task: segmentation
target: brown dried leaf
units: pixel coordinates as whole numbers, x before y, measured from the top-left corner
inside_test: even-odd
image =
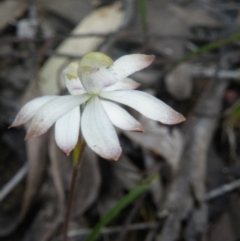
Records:
[[[92,152],[87,146],[84,154],[83,157],[83,164],[80,170],[80,171],[77,183],[76,194],[74,201],[73,209],[74,217],[81,216],[96,200],[98,196],[101,184],[101,177],[97,155],[93,152]]]
[[[24,14],[24,13],[27,9],[27,4],[22,1],[6,0],[0,3],[0,32],[12,21],[16,18],[17,18]]]
[[[38,3],[40,5],[46,9],[60,16],[65,19],[69,20],[71,22],[76,24],[82,20],[86,15],[88,15],[92,8],[88,1],[76,0],[61,1],[57,0],[50,0],[52,1],[46,0],[39,0]]]
[[[105,186],[105,189],[103,193],[102,192],[98,199],[98,211],[101,217],[103,217],[109,212],[111,208],[113,208],[116,204],[124,195],[123,189],[122,189],[121,185],[117,179],[112,174],[111,179],[111,181],[107,180],[108,184],[108,187]]]
[[[27,185],[24,198],[22,216],[24,217],[26,212],[24,212],[24,209],[28,210],[28,208],[31,202],[34,195],[38,190],[39,187],[42,183],[47,166],[48,156],[48,133],[37,138],[33,138],[33,139],[27,141],[27,155],[30,167],[27,179]],[[37,86],[37,84],[35,80],[33,80],[28,89],[25,95],[25,101],[32,99],[39,96],[39,90]],[[24,127],[28,128],[29,123],[27,123]]]
[[[27,177],[27,184],[21,209],[17,217],[13,218],[9,223],[5,223],[5,225],[2,225],[0,229],[0,236],[4,236],[9,234],[13,232],[18,226],[21,223],[29,209],[33,198],[42,183],[46,169],[48,157],[47,149],[48,141],[47,143],[48,135],[43,135],[39,137],[31,139],[26,142],[27,150],[27,156],[29,164],[29,171]],[[38,96],[39,92],[35,81],[32,81],[27,91],[25,96],[25,100],[34,98]]]
[[[79,171],[79,174],[76,186],[76,190],[74,199],[73,212],[74,217],[82,215],[93,203],[96,199],[98,195],[101,183],[101,179],[97,156],[87,146],[85,152],[83,156],[83,163]],[[66,202],[64,193],[69,190],[70,186],[72,171],[72,161],[70,156],[68,157],[62,153],[55,143],[54,135],[52,131],[51,136],[50,152],[51,170],[53,179],[58,193],[59,199],[62,204]]]
[[[37,216],[32,226],[26,235],[23,241],[35,240],[46,241],[50,239],[56,232],[59,228],[62,223],[62,218],[65,212],[65,205],[67,201],[65,198],[65,190],[69,189],[72,169],[71,158],[64,155],[56,145],[55,143],[53,131],[51,132],[49,150],[51,165],[51,172],[54,184],[47,182],[44,189],[43,194],[47,202],[46,203],[41,211]],[[81,191],[76,190],[75,200],[75,204],[80,204],[75,207],[73,205],[72,217],[76,219],[76,216],[81,215],[95,200],[98,193],[98,189],[101,183],[99,174],[98,169],[95,168],[97,163],[93,154],[93,158],[89,158],[90,153],[86,153],[84,158],[87,164],[82,166],[82,172],[85,174],[79,176],[77,186],[82,185]],[[91,182],[89,185],[89,176],[93,176],[95,178],[90,178]],[[70,229],[73,223],[71,222]],[[91,164],[94,163],[95,167]],[[88,185],[85,185],[86,181]]]
[[[45,202],[42,208],[38,213],[34,219],[30,227],[24,236],[23,241],[30,241],[34,240],[39,241],[46,241],[50,239],[57,230],[59,226],[62,222],[62,210],[59,210],[59,205],[55,204],[58,203],[58,198],[56,194],[56,190],[55,187],[50,178],[48,178],[40,192],[41,192],[41,196]]]
[[[159,181],[155,181],[150,188],[150,192],[152,193],[153,199],[155,203],[156,207],[160,206],[162,203],[164,195],[162,183]],[[158,162],[157,161],[151,154],[149,150],[146,150],[144,147],[143,151],[144,157],[144,163],[147,170],[148,171],[153,172],[153,170],[155,171],[159,171],[155,168],[158,166]]]
[[[188,31],[186,26],[184,22],[178,15],[174,13],[172,8],[172,4],[166,3],[166,4],[161,1],[148,1],[147,4],[149,14],[148,16],[148,20],[149,32],[158,33],[169,35],[173,34],[180,35],[185,35]],[[154,45],[153,45],[155,49],[161,52],[166,56],[175,59],[181,58],[184,54],[184,47],[185,41],[177,39],[178,40],[170,39],[162,39],[159,41],[154,41]]]
[[[161,71],[157,70],[148,70],[148,69],[146,70],[137,72],[133,74],[132,73],[132,78],[136,81],[141,84],[141,88],[144,89],[155,88],[156,84],[160,79],[162,75]]]
[[[165,241],[175,241],[179,234],[183,220],[187,221],[187,226],[186,230],[191,230],[191,233],[185,233],[185,240],[196,240],[196,237],[204,237],[206,229],[206,217],[204,220],[206,210],[204,209],[205,191],[205,176],[207,156],[212,139],[213,134],[215,130],[221,108],[223,95],[227,86],[227,82],[216,80],[212,80],[207,87],[205,91],[196,105],[194,111],[185,124],[184,135],[185,133],[184,144],[184,149],[181,155],[179,173],[173,181],[170,188],[163,211],[161,211],[160,216],[165,215],[167,216],[158,240]],[[201,222],[197,222],[198,216],[201,217]]]
[[[78,34],[97,33],[101,34],[110,32],[115,31],[119,28],[123,20],[124,13],[121,9],[121,5],[119,1],[109,6],[102,7],[93,11],[76,26],[72,33],[78,35]],[[40,82],[41,93],[46,94],[56,94],[60,92],[65,85],[61,78],[61,71],[69,62],[69,58],[65,57],[60,58],[50,57],[46,62],[41,69],[39,74]],[[62,42],[58,48],[56,52],[64,54],[76,55],[80,56],[93,51],[97,49],[100,44],[104,41],[104,38],[94,37],[87,38],[69,38]]]
[[[72,165],[71,158],[64,155],[56,145],[54,137],[54,132],[52,131],[50,135],[50,139],[49,150],[51,166],[50,169],[53,182],[46,182],[42,194],[45,198],[46,202],[44,206],[36,218],[32,226],[26,235],[23,241],[36,240],[36,236],[38,241],[47,241],[56,233],[62,223],[62,218],[65,214],[65,205],[67,201],[64,194],[70,187],[72,171]],[[92,204],[96,200],[101,183],[100,173],[97,160],[97,156],[87,148],[83,158],[84,162],[80,170],[80,174],[78,178],[72,212],[72,219],[77,218],[85,212]],[[71,222],[70,224],[70,228],[75,223]]]
[[[189,8],[185,7],[181,7],[178,5],[165,0],[160,0],[158,1],[146,1],[146,9],[148,14],[147,18],[148,28],[148,33],[158,33],[164,35],[188,35],[190,28],[194,26],[217,27],[221,26],[221,23],[217,20],[210,14],[209,15],[206,11],[196,7]],[[153,48],[162,53],[167,57],[171,58],[175,60],[182,58],[184,54],[185,50],[185,46],[186,40],[181,39],[177,38],[165,39],[163,38],[159,40],[155,40],[152,43]],[[141,27],[141,21],[139,21],[133,26],[134,30]]]
[[[140,170],[133,164],[131,162],[127,156],[123,155],[122,155],[118,162],[114,163],[113,164],[113,174],[116,178],[119,183],[120,183],[122,188],[125,189],[130,190],[134,188],[141,181],[142,177],[140,173]]]
[[[210,230],[209,233],[209,241],[227,241],[225,240],[232,241],[237,240],[237,239],[234,234],[231,223],[231,216],[230,218],[229,212],[225,212],[214,224]]]
[[[177,67],[171,72],[167,75],[165,81],[168,92],[175,98],[179,100],[183,100],[189,98],[191,95],[193,86],[191,72],[191,65],[187,63],[183,63]]]
[[[51,167],[50,166],[53,182],[55,186],[57,194],[60,207],[61,207],[60,210],[64,211],[65,197],[64,193],[65,191],[65,186],[66,186],[62,176],[60,164],[64,165],[65,168],[65,173],[64,177],[68,176],[69,181],[68,179],[67,185],[70,185],[71,168],[69,164],[67,169],[64,164],[68,164],[68,162],[71,162],[70,158],[65,156],[60,150],[57,146],[55,140],[54,131],[52,130],[50,134],[49,143],[49,155]]]
[[[124,132],[125,135],[145,148],[153,151],[157,153],[163,157],[171,166],[175,171],[178,167],[178,164],[181,153],[183,146],[182,135],[178,128],[174,128],[170,131],[169,127],[163,125],[159,125],[156,121],[153,121],[141,115],[140,121],[143,126],[145,131],[144,133],[134,132]]]

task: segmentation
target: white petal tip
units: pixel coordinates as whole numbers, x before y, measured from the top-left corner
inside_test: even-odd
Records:
[[[132,89],[133,90],[139,88],[141,84],[138,83],[134,81],[133,80],[131,84],[129,85],[132,87],[127,89]]]
[[[177,112],[175,114],[169,117],[169,119],[168,119],[163,123],[166,124],[171,125],[178,124],[185,121],[186,119],[183,115]]]
[[[73,149],[74,148],[65,148],[59,147],[63,153],[64,155],[69,156],[71,153]]]
[[[121,153],[112,159],[107,159],[110,161],[114,161],[114,162],[118,161],[121,155]]]
[[[180,123],[185,121],[186,119],[183,115],[178,113],[178,116],[176,118],[176,124]]]
[[[149,64],[149,65],[154,61],[155,57],[154,55],[146,55],[145,58],[146,62],[150,63]]]
[[[182,115],[181,114],[181,118],[180,122],[182,122],[186,121],[186,118]]]
[[[109,161],[113,161],[114,162],[118,161],[122,153],[122,149],[120,148],[118,152],[119,153],[114,154],[116,155],[106,156],[102,156],[103,158]]]
[[[72,150],[70,151],[68,151],[64,150],[66,151],[62,150],[63,154],[67,156],[69,156]]]
[[[139,88],[139,87],[142,85],[136,82],[136,84],[132,87],[135,89]]]
[[[154,61],[155,57],[154,55],[148,55],[141,54],[137,55],[139,56],[138,60],[141,62],[142,66],[140,69],[140,70],[147,67]]]
[[[27,133],[24,140],[26,141],[27,140],[33,137],[36,137],[40,135],[36,134],[34,129],[30,129]]]
[[[16,127],[21,125],[23,123],[18,123],[15,119],[14,121],[8,128],[8,129]]]
[[[31,137],[27,135],[26,135],[24,139],[26,141]]]
[[[135,128],[131,130],[127,130],[129,131],[134,132],[141,132],[141,133],[145,132],[144,128],[140,125]]]
[[[143,132],[141,133],[145,132],[144,128],[141,126],[134,131],[136,132]]]
[[[26,141],[32,137],[34,136],[28,133],[27,134],[24,139]]]

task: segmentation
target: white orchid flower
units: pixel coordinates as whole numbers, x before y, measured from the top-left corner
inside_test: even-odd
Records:
[[[151,64],[155,57],[151,55],[135,54],[123,56],[114,62],[111,58],[102,53],[95,52],[86,54],[80,61],[71,63],[63,72],[67,88],[71,95],[65,96],[45,96],[34,99],[27,103],[18,113],[11,127],[15,127],[21,125],[31,119],[32,121],[27,133],[26,139],[44,134],[55,122],[55,136],[56,142],[60,149],[68,156],[77,144],[79,137],[80,127],[84,138],[89,147],[100,156],[106,159],[113,160],[117,160],[121,154],[122,150],[115,130],[113,125],[127,131],[143,131],[142,125],[125,110],[113,102],[117,102],[126,105],[135,109],[147,117],[165,124],[175,124],[186,120],[183,116],[158,99],[144,92],[134,90],[140,85],[128,77],[133,73],[147,67]]]

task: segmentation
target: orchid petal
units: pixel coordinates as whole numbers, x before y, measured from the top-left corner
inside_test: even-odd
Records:
[[[113,160],[117,161],[121,153],[121,148],[119,142],[118,137],[115,130],[100,101],[98,97],[94,96],[88,101],[83,113],[81,124],[81,129],[84,137],[89,147],[95,152],[102,157],[106,159]]]
[[[123,91],[105,92],[101,92],[100,96],[107,99],[121,103],[131,107],[135,109],[145,116],[149,118],[160,122],[166,124],[176,124],[181,122],[185,120],[185,118],[179,113],[174,110],[163,102],[156,98],[144,92],[133,90],[121,90]]]
[[[31,119],[36,113],[40,108],[48,102],[55,98],[58,98],[55,96],[43,96],[34,99],[30,101],[25,105],[22,108],[17,115],[14,121],[10,127],[8,128],[15,127],[21,125]]]
[[[40,109],[33,118],[30,127],[26,136],[26,140],[27,138],[38,136],[45,133],[59,118],[71,111],[71,110],[87,101],[90,97],[87,93],[82,95],[74,96],[61,96],[57,98],[56,98],[49,102],[41,108]]]
[[[108,67],[103,67],[98,69],[100,70],[92,74],[92,77],[102,83],[102,87],[106,87],[111,85],[117,83],[118,79],[112,74]]]
[[[68,90],[71,95],[79,95],[87,92],[85,90],[83,87],[79,79],[78,78],[76,79],[70,79],[72,80],[65,78],[65,80],[66,86]]]
[[[141,124],[135,119],[125,110],[118,105],[108,101],[105,101],[101,100],[101,102],[109,118],[114,125],[124,130],[129,131],[138,131],[142,132],[143,130],[143,128]]]
[[[78,63],[74,62],[73,62],[69,64],[65,70],[64,68],[63,75],[65,82],[66,86],[68,90],[71,95],[76,95],[81,94],[86,92],[82,85],[82,84],[79,78],[77,73],[78,67]]]
[[[117,83],[107,87],[103,88],[102,92],[103,91],[107,91],[124,90],[135,89],[139,87],[141,85],[130,78],[126,78],[124,79],[117,82]]]
[[[59,119],[57,121],[55,125],[55,139],[57,144],[62,151],[67,155],[69,155],[76,145],[78,141],[80,126],[80,107],[78,106],[63,116]]]
[[[113,66],[111,69],[114,76],[119,80],[123,79],[127,77],[133,73],[142,69],[145,68],[151,64],[155,57],[156,56],[151,55],[137,54],[130,54],[132,55],[127,55],[120,58],[115,61]]]
[[[82,74],[82,83],[87,92],[90,93],[98,94],[101,90],[103,86],[101,82],[97,79],[92,77],[92,75],[87,73],[88,74]]]
[[[105,87],[115,84],[117,81],[117,80],[112,74],[107,67],[102,67],[95,69],[91,69],[90,72],[84,73],[83,71],[81,74],[82,78],[82,82],[85,89],[90,93],[98,93]]]

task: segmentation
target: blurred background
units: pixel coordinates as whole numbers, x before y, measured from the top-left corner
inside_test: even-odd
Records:
[[[147,119],[131,109],[126,109],[143,124],[146,133],[136,133],[117,130],[123,150],[122,156],[118,162],[114,163],[102,159],[88,149],[84,155],[84,162],[78,178],[69,231],[70,241],[96,240],[111,241],[240,241],[240,134],[239,130],[240,124],[240,3],[236,0],[124,0],[120,1],[108,0],[0,0],[0,207],[0,240],[13,241],[53,241],[61,240],[62,228],[66,204],[69,192],[72,167],[71,156],[67,157],[56,147],[53,130],[39,137],[24,141],[27,126],[12,129],[8,129],[22,105],[37,96],[53,94],[67,94],[61,75],[62,70],[73,60],[79,60],[86,52],[97,51],[105,53],[115,60],[124,55],[133,53],[154,54],[156,58],[152,65],[146,69],[132,75],[133,79],[141,84],[140,89],[156,96],[186,117],[187,121],[179,125],[169,127]]]

